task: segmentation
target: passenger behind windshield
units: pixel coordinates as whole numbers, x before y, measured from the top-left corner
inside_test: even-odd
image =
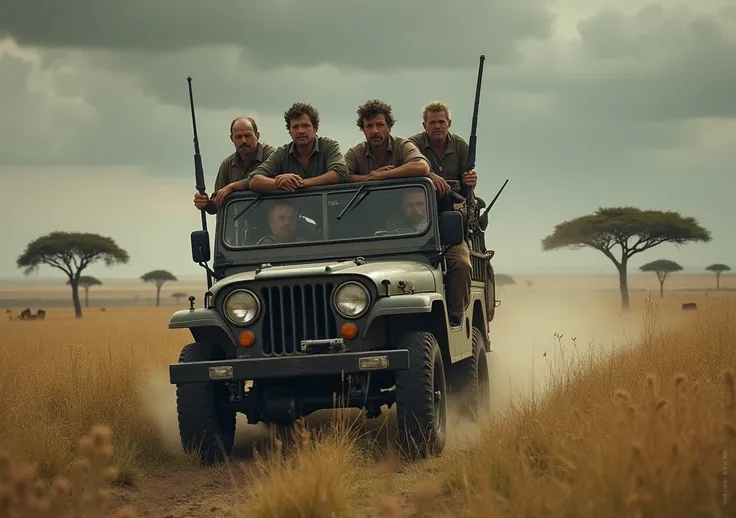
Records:
[[[401,212],[400,216],[388,219],[386,228],[379,230],[375,235],[380,235],[388,233],[420,233],[427,229],[428,221],[427,202],[424,189],[418,188],[404,189],[401,204]]]
[[[297,228],[298,214],[297,210],[292,204],[281,201],[277,201],[269,207],[268,214],[268,225],[272,234],[262,237],[256,244],[267,244],[293,242],[302,242],[307,240],[297,234]]]
[[[321,229],[317,222],[321,220],[321,195],[301,195],[287,198],[267,199],[249,199],[233,203],[228,211],[231,215],[227,218],[224,238],[229,246],[249,246],[304,242],[321,240]]]

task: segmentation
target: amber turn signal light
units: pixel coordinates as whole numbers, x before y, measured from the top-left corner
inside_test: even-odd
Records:
[[[355,323],[351,322],[345,322],[341,327],[341,336],[347,340],[351,340],[357,337],[359,331],[358,327]]]
[[[249,330],[245,330],[240,333],[238,338],[239,340],[239,344],[244,347],[248,348],[252,347],[255,343],[256,338],[254,333]]]

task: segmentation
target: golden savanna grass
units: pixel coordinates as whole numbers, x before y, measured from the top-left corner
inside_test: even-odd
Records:
[[[549,385],[545,395],[517,398],[507,411],[484,424],[476,439],[448,450],[442,457],[413,465],[378,459],[367,443],[340,423],[317,436],[302,429],[293,448],[285,448],[277,441],[272,451],[243,465],[230,465],[231,479],[248,480],[249,490],[237,514],[250,517],[387,516],[467,516],[619,517],[624,516],[728,516],[735,503],[723,501],[736,487],[732,469],[736,451],[736,299],[725,297],[696,297],[698,312],[682,313],[678,304],[656,301],[647,305],[642,333],[636,344],[610,352],[594,351],[563,336],[545,358],[549,363]],[[100,484],[118,473],[106,469],[108,461],[119,468],[119,480],[135,481],[137,473],[170,458],[160,418],[156,415],[150,378],[167,380],[167,365],[175,361],[181,346],[191,340],[187,331],[168,331],[165,321],[171,309],[116,309],[103,312],[88,310],[82,320],[69,319],[67,308],[49,311],[47,322],[4,322],[0,327],[0,445],[13,454],[0,460],[0,517],[11,501],[31,501],[34,497],[28,471],[8,472],[18,458],[35,462],[40,480],[48,481],[85,466],[96,473]],[[78,450],[78,438],[98,424],[109,426],[115,446],[111,449],[104,429],[95,429]],[[74,463],[77,454],[92,456],[95,443],[101,459]],[[84,482],[55,481],[51,493]],[[28,512],[17,516],[52,516]],[[637,299],[635,312],[646,306]],[[87,494],[97,496],[102,485]]]

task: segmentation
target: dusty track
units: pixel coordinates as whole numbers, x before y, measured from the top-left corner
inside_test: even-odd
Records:
[[[560,332],[564,346],[572,347],[571,337],[575,337],[578,348],[585,349],[592,344],[610,349],[612,343],[635,339],[641,320],[640,315],[633,315],[625,321],[611,311],[610,304],[597,303],[591,297],[560,308],[559,298],[550,296],[550,300],[540,297],[532,300],[523,298],[501,306],[492,334],[495,351],[488,357],[492,388],[492,402],[495,411],[502,412],[511,397],[543,388],[549,363],[560,361],[559,341],[553,335]],[[238,416],[238,435],[231,465],[212,468],[195,467],[185,458],[148,471],[136,481],[136,487],[115,490],[115,505],[133,505],[141,516],[160,516],[169,518],[214,516],[235,517],[236,505],[247,503],[247,489],[253,446],[262,451],[271,444],[273,436],[264,425],[246,425],[244,416]],[[162,413],[161,420],[167,430],[167,439],[173,449],[178,449],[173,387],[163,382],[160,387],[168,395],[157,403]],[[361,421],[366,440],[386,444],[393,416],[393,411],[376,420]],[[474,426],[451,416],[448,428],[450,449],[478,433]],[[305,421],[310,429],[317,429],[329,422],[330,412],[319,412]],[[401,486],[404,478],[412,478],[411,474],[395,475],[396,485]],[[355,511],[361,516],[366,516],[360,511]]]

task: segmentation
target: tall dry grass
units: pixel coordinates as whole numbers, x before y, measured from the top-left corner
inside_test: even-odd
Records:
[[[736,301],[720,298],[718,303],[705,305],[685,326],[661,329],[655,302],[645,314],[645,326],[639,343],[607,354],[597,351],[566,351],[561,339],[556,350],[560,363],[550,363],[551,386],[543,398],[523,398],[515,402],[508,412],[487,423],[479,439],[463,450],[429,464],[426,470],[431,482],[423,488],[444,501],[432,516],[485,517],[489,516],[530,517],[653,517],[734,516],[734,502],[727,500],[736,487],[733,469],[736,445]]]
[[[83,319],[71,318],[67,309],[49,311],[48,320],[32,322],[4,321],[0,328],[0,444],[38,464],[39,474],[46,478],[66,472],[74,459],[76,441],[96,424],[108,425],[117,438],[113,461],[121,471],[121,480],[128,480],[140,467],[161,461],[167,455],[160,424],[151,410],[153,395],[149,383],[152,377],[167,376],[166,365],[176,361],[179,349],[190,339],[186,331],[167,330],[166,315],[171,311],[114,309],[105,313],[88,311]]]
[[[561,337],[555,351],[548,351],[550,385],[546,394],[518,399],[505,414],[496,416],[483,426],[478,439],[439,458],[414,465],[375,461],[371,447],[340,425],[314,437],[302,430],[292,448],[277,447],[266,455],[256,458],[246,474],[231,466],[233,477],[249,480],[238,515],[253,517],[383,516],[388,518],[416,516],[511,517],[732,516],[734,501],[727,501],[734,488],[733,459],[736,454],[736,302],[722,297],[693,314],[682,314],[679,327],[660,325],[674,315],[659,315],[655,301],[644,316],[645,326],[638,343],[613,351],[584,350]],[[144,376],[172,360],[186,336],[174,337],[153,313],[148,318],[165,330],[146,333],[146,316],[136,318],[136,326],[100,322],[97,332],[118,344],[147,344],[164,341],[161,348],[128,345],[128,355],[102,340],[98,354],[91,353],[95,335],[89,329],[86,374],[72,368],[80,364],[53,354],[69,346],[60,329],[83,333],[81,324],[66,322],[33,332],[43,339],[26,339],[26,358],[40,358],[46,370],[24,366],[19,358],[13,366],[26,376],[15,374],[18,395],[29,397],[29,402],[5,397],[6,369],[2,360],[0,412],[13,411],[13,418],[2,423],[3,443],[23,446],[17,451],[40,464],[49,473],[58,473],[73,465],[74,439],[99,421],[111,425],[116,443],[111,462],[153,462],[164,453],[155,420],[144,412]],[[13,486],[6,482],[0,486],[0,506],[29,483]],[[127,402],[119,406],[98,394],[111,391]],[[35,440],[54,438],[58,447],[39,448]],[[43,387],[43,397],[33,394],[36,383]],[[44,460],[47,453],[57,456],[55,463]],[[7,356],[8,342],[0,350]]]

